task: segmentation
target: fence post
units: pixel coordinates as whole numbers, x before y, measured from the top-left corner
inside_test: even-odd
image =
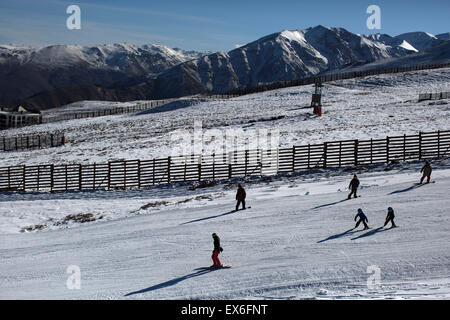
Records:
[[[406,134],[404,134],[403,139],[403,161],[406,161]]]
[[[152,171],[153,175],[153,185],[155,185],[155,167],[156,169],[155,162],[155,157],[153,160],[153,173]]]
[[[310,169],[310,158],[311,154],[310,150],[311,152],[310,148],[310,144],[308,144],[308,149],[307,164],[307,168]]]
[[[390,137],[386,136],[386,163],[389,164],[389,160],[390,156],[389,151],[389,138]]]
[[[40,172],[41,167],[42,166],[38,165],[37,170],[37,191],[41,190],[40,189]],[[51,179],[52,181],[52,173],[50,170]],[[50,169],[51,167],[53,165],[50,165]],[[52,192],[52,187],[51,190]]]
[[[184,159],[184,170],[183,177],[183,181],[186,182],[186,178],[187,164],[187,154]]]
[[[437,134],[438,150],[438,159],[440,156],[440,130],[438,130]]]
[[[54,189],[54,164],[51,164],[50,170],[51,170],[50,189],[52,193]]]
[[[358,164],[358,155],[359,141],[357,138],[354,142],[354,165],[357,166]]]
[[[232,152],[229,152],[228,161],[228,179],[231,179],[232,177]]]
[[[67,192],[68,189],[68,166],[66,163],[65,168],[65,188]]]
[[[247,174],[248,160],[248,150],[245,150],[245,168],[244,175],[246,178]]]
[[[419,160],[422,160],[422,132],[419,132]]]
[[[294,145],[292,148],[292,172],[295,172],[295,158],[296,150]]]
[[[110,190],[111,184],[111,163],[112,162],[108,161],[108,190]]]
[[[327,166],[327,142],[325,142],[323,148],[323,168],[326,168]]]
[[[371,137],[370,142],[370,164],[373,164],[373,140]]]
[[[23,190],[25,193],[26,189],[26,165],[23,165]]]
[[[202,160],[202,156],[200,153],[199,157],[198,166],[198,181],[201,181],[201,172],[202,168],[201,164]]]
[[[138,170],[137,174],[138,178],[138,187],[140,190],[141,186],[141,163],[139,159],[137,160],[138,162]]]
[[[8,190],[11,190],[11,169],[12,168],[8,167]]]
[[[82,166],[83,165],[79,164],[79,190],[82,190]]]
[[[168,163],[167,172],[167,180],[170,185],[171,181],[171,159],[170,155],[167,159]]]
[[[93,168],[93,190],[97,189],[96,188],[96,164],[94,161]]]
[[[212,179],[215,180],[215,153],[213,153],[212,157],[213,157],[212,172]]]
[[[124,173],[124,188],[126,191],[127,183],[127,161],[125,160],[123,161]]]

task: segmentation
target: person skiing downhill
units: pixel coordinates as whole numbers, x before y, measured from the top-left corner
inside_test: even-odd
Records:
[[[355,217],[354,221],[356,221],[358,217],[359,219],[354,228],[355,230],[358,227],[361,222],[363,223],[364,227],[363,231],[364,230],[369,229],[368,225],[367,224],[368,220],[366,216],[361,208],[359,208]]]
[[[357,189],[360,183],[358,177],[357,179],[356,173],[350,183],[348,188],[352,190],[351,191],[349,195],[348,194],[348,199],[350,199],[353,193],[355,199],[356,197],[357,199]]]
[[[221,267],[223,266],[221,262],[218,257],[219,253],[223,251],[223,249],[220,245],[220,240],[219,236],[215,233],[212,234],[212,235],[214,243],[214,249],[212,255],[213,265],[210,267]]]
[[[242,203],[243,210],[244,209],[246,209],[245,204],[246,192],[242,185],[240,184],[238,184],[238,189],[236,194],[236,198],[237,202],[235,210],[237,211],[239,209],[239,205]]]
[[[393,228],[397,227],[396,226],[394,222],[394,217],[395,217],[393,208],[389,206],[388,211],[384,225],[385,226],[387,225],[389,221],[390,221],[392,225],[390,226]]]
[[[427,177],[427,182],[425,183],[429,183],[430,181],[431,174],[432,170],[430,163],[427,161],[425,161],[425,165],[422,168],[420,172],[424,174],[422,176],[420,182],[421,185],[425,177]]]

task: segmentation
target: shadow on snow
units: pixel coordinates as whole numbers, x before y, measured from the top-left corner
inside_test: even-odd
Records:
[[[392,227],[390,228],[379,227],[377,228],[372,230],[368,232],[357,237],[350,239],[353,240],[354,240],[369,236],[371,236],[377,233],[385,231],[392,229]]]
[[[409,187],[405,189],[393,191],[394,192],[389,193],[389,195],[394,194],[406,192],[410,191],[419,187],[423,186],[423,184],[416,184],[418,185],[414,185]]]
[[[330,236],[327,238],[319,241],[316,243],[321,243],[327,241],[339,238],[344,236],[347,235],[354,234],[352,233],[358,232],[358,230],[352,231],[355,229],[353,228],[342,233]]]
[[[211,272],[219,269],[202,268],[198,268],[197,271],[190,274],[167,281],[147,288],[137,291],[132,292],[125,294],[126,297],[131,295],[140,294],[157,290],[175,285],[178,283],[188,279],[200,276]]]
[[[351,199],[347,199],[348,198],[338,201],[330,203],[317,206],[311,209],[313,210],[329,206],[335,205],[341,203],[345,201],[349,200]]]
[[[198,222],[202,221],[216,218],[228,215],[233,213],[237,211],[235,210],[233,210],[222,214],[211,216],[203,218],[201,218],[189,221],[181,224],[182,225]]]

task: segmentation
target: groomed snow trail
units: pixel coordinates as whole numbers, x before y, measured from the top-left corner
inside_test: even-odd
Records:
[[[387,299],[433,298],[450,299],[450,227],[449,206],[450,170],[446,167],[435,169],[432,176],[436,183],[417,186],[419,163],[413,169],[393,172],[361,173],[361,198],[345,200],[351,173],[308,181],[293,181],[289,183],[249,185],[247,189],[249,209],[233,212],[235,188],[224,193],[222,198],[197,204],[167,207],[161,210],[140,211],[136,214],[120,216],[114,219],[82,224],[76,227],[27,233],[0,234],[0,299],[311,299],[382,298]],[[219,256],[223,263],[233,265],[231,269],[207,271],[195,269],[211,265],[212,231],[220,235],[224,252]],[[46,205],[50,209],[55,206],[88,207],[92,193],[86,193],[85,198],[48,201]],[[65,286],[69,276],[66,272],[68,265],[78,265],[81,271],[81,289],[70,290]],[[353,230],[356,210],[362,207],[369,219],[370,230]],[[395,209],[397,229],[382,228],[388,205]],[[366,281],[372,274],[367,272],[368,266],[378,266],[380,271],[380,284],[369,288]],[[130,199],[122,202],[122,210],[129,211],[140,207],[142,200]],[[17,199],[1,203],[12,209],[23,207],[23,201],[28,201],[30,208],[35,200]],[[102,199],[106,209],[115,205],[114,199]],[[189,193],[185,187],[180,191]]]

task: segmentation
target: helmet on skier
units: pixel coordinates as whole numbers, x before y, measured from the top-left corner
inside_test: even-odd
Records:
[[[388,211],[393,211],[393,208],[392,207],[388,207]]]
[[[212,237],[216,237],[218,235],[216,233],[212,233]]]
[[[358,213],[363,213],[363,211],[360,207],[358,210]]]

